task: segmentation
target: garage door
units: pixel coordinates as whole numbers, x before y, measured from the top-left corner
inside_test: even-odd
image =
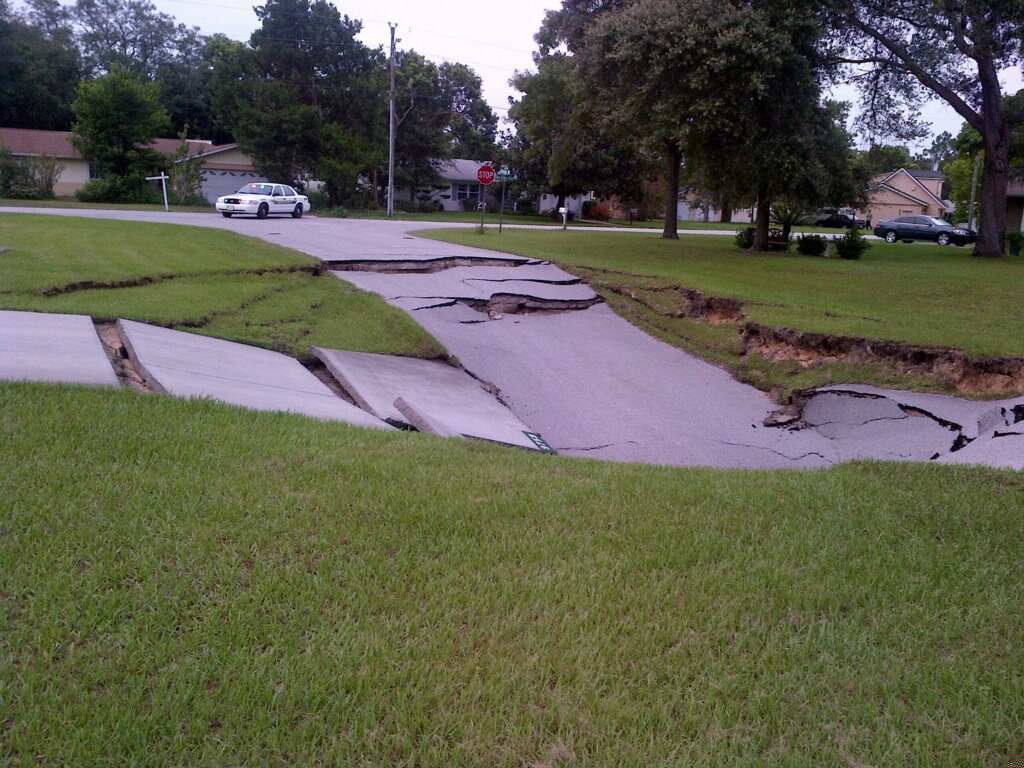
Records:
[[[216,198],[225,195],[235,192],[243,185],[255,182],[265,182],[269,180],[254,172],[242,171],[227,171],[208,169],[203,169],[201,187],[203,196],[210,202],[215,202]]]

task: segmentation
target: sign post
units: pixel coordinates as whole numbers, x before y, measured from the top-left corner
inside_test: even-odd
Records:
[[[162,170],[160,176],[146,177],[146,180],[157,180],[161,181],[164,207],[165,212],[169,212],[167,189],[166,183],[169,178]]]
[[[505,199],[506,183],[511,177],[511,172],[507,167],[503,167],[497,172],[497,177],[501,183],[501,199],[499,213],[499,235],[502,231],[503,227],[503,218]]]
[[[477,176],[479,184],[483,187],[487,187],[494,183],[496,177],[496,173],[493,167],[489,164],[484,164],[478,169]],[[481,190],[479,201],[481,213],[481,217],[480,230],[484,231],[484,218],[486,207],[485,196]]]

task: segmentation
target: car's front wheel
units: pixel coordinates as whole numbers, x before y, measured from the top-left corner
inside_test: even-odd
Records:
[[[293,218],[298,219],[302,217],[303,213],[303,205],[300,203],[295,206],[295,207],[291,215]]]
[[[222,212],[222,216],[225,218],[230,218],[232,217],[232,213],[230,212]]]
[[[897,235],[895,231],[889,231],[885,234],[884,238],[887,243],[895,243],[898,239]]]
[[[951,241],[949,234],[945,233],[940,233],[937,238],[937,243],[942,246],[947,246]]]
[[[256,214],[258,219],[266,219],[269,213],[269,206],[265,203],[261,203],[259,206]]]

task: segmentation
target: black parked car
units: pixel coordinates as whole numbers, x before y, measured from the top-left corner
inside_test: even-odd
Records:
[[[934,241],[941,245],[955,244],[959,247],[976,241],[976,233],[969,229],[956,227],[944,220],[922,215],[909,215],[881,222],[874,228],[874,234],[890,243],[894,243],[900,240],[906,241],[921,240]]]
[[[841,213],[832,213],[820,217],[815,220],[815,226],[847,229],[854,225],[862,228],[866,226],[866,221]]]

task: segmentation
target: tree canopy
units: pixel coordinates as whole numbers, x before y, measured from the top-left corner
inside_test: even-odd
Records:
[[[878,133],[919,137],[921,130],[914,108],[927,96],[941,98],[980,134],[985,150],[981,203],[983,212],[975,255],[1002,256],[1006,223],[1006,193],[1010,173],[1009,146],[1014,116],[1006,112],[999,77],[1000,69],[1020,64],[1022,57],[1024,6],[1019,0],[982,0],[966,3],[961,0],[826,0],[831,34],[829,42],[833,61],[853,67],[850,74],[862,89],[865,123]]]

